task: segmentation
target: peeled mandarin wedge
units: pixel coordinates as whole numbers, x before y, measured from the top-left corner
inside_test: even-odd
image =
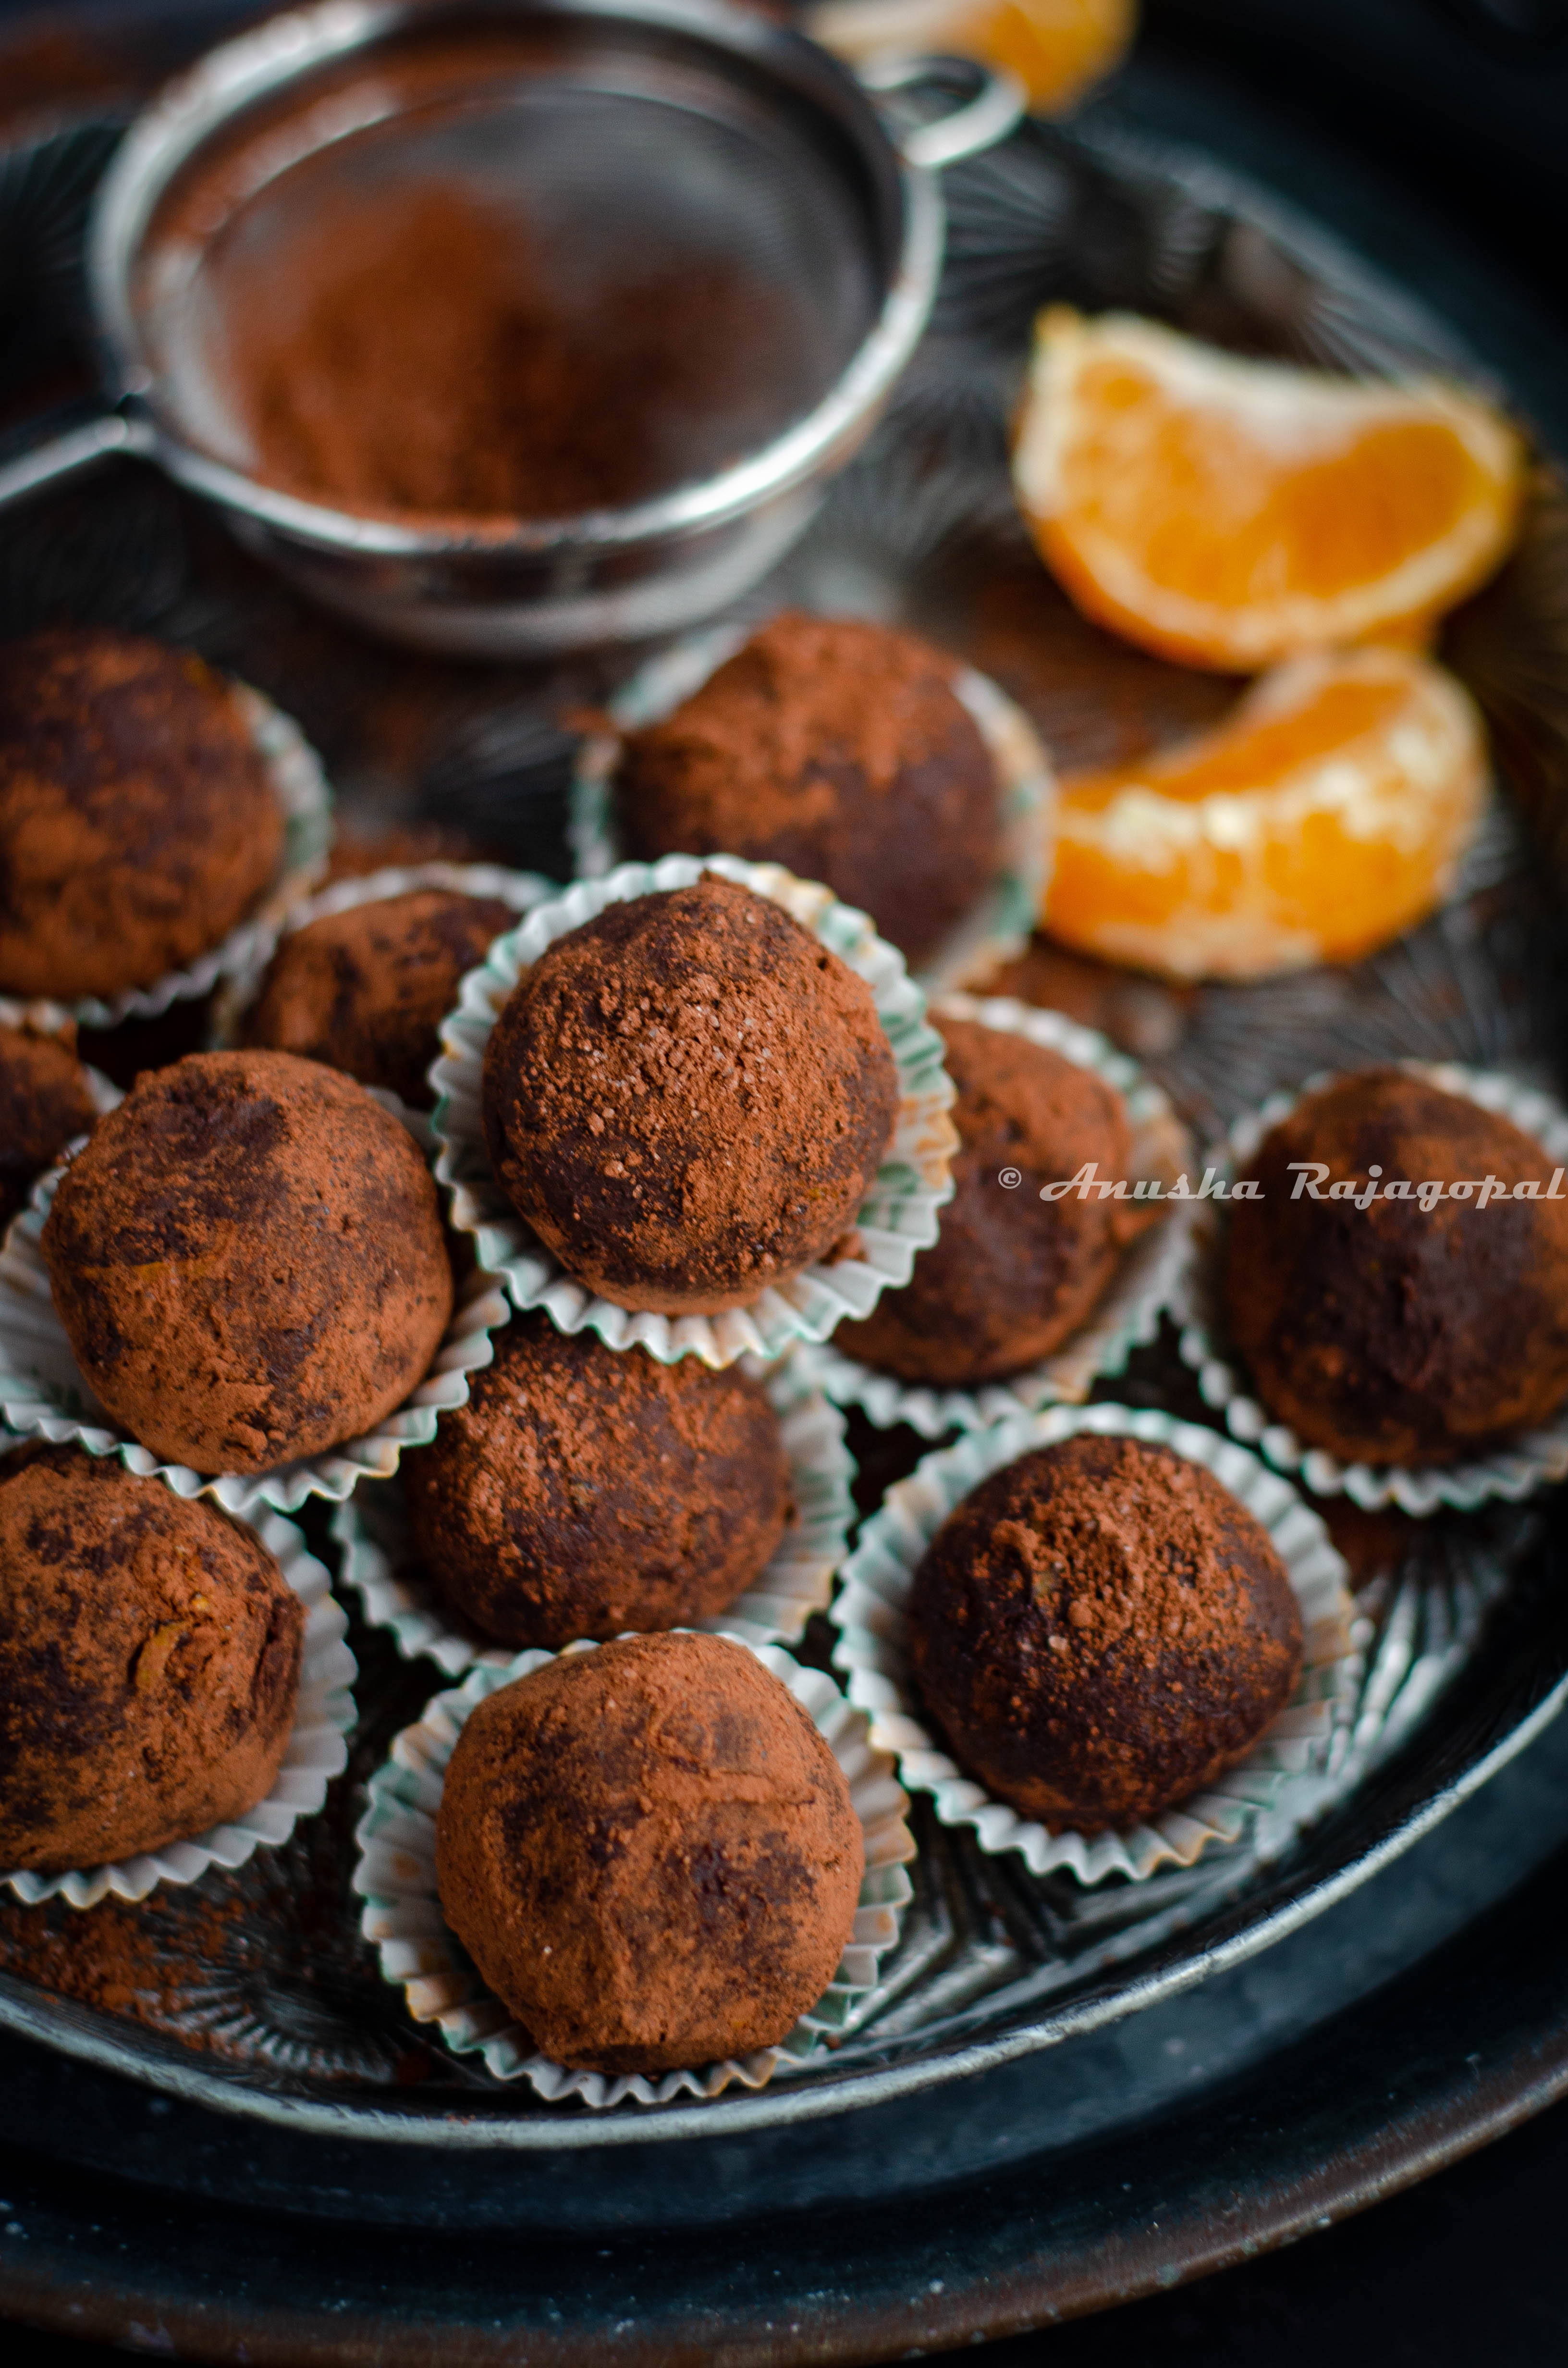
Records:
[[[1525,447],[1506,420],[1478,398],[1434,379],[1375,381],[1335,378],[1221,353],[1134,315],[1108,314],[1090,322],[1065,307],[1042,314],[1013,451],[1016,494],[1038,548],[1065,589],[1087,614],[1141,644],[1189,664],[1247,672],[1309,649],[1381,640],[1420,641],[1424,626],[1491,575],[1514,538],[1524,474]]]
[[[1298,657],[1262,677],[1220,728],[1138,762],[1063,780],[1058,805],[1055,863],[1042,915],[1048,931],[1065,945],[1176,979],[1253,978],[1320,962],[1356,960],[1423,917],[1449,894],[1488,795],[1489,772],[1483,723],[1467,692],[1437,665],[1404,650],[1374,648]]]
[[[824,46],[853,63],[882,52],[955,54],[1012,70],[1023,83],[1032,108],[1050,112],[1064,110],[1122,58],[1136,28],[1136,0],[818,0],[805,16],[805,29]]]

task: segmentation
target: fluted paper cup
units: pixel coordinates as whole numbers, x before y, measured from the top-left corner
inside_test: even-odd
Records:
[[[938,1209],[951,1197],[951,1159],[958,1140],[949,1112],[953,1095],[939,1038],[925,1018],[925,997],[907,973],[901,955],[878,936],[867,916],[781,869],[722,855],[707,859],[671,856],[653,865],[624,864],[602,881],[582,882],[535,910],[464,979],[459,1006],[441,1029],[444,1052],[429,1074],[439,1093],[433,1128],[441,1144],[437,1178],[449,1189],[452,1225],[474,1236],[480,1264],[502,1276],[519,1310],[542,1306],[563,1333],[590,1328],[614,1350],[641,1346],[664,1363],[691,1353],[719,1370],[746,1352],[775,1359],[799,1339],[824,1340],[843,1316],[867,1315],[882,1290],[908,1281],[915,1252],[936,1240]],[[900,1099],[893,1137],[875,1183],[853,1220],[859,1250],[830,1265],[813,1263],[740,1308],[715,1315],[673,1315],[625,1308],[574,1281],[517,1212],[495,1181],[484,1143],[482,1103],[483,1054],[493,1026],[523,974],[551,942],[617,902],[693,884],[707,872],[730,880],[778,903],[868,983],[897,1066]]]
[[[644,2105],[667,2103],[684,2095],[713,2098],[732,2085],[760,2089],[778,2073],[820,2059],[876,1986],[881,1958],[896,1943],[911,1888],[904,1866],[916,1849],[907,1823],[907,1803],[887,1755],[868,1742],[866,1717],[848,1704],[834,1679],[777,1648],[737,1638],[805,1707],[844,1771],[865,1842],[866,1869],[851,1937],[830,1987],[778,2045],[740,2058],[656,2075],[612,2075],[564,2068],[540,2054],[504,2004],[488,1990],[442,1917],[436,1875],[436,1828],[448,1764],[465,1722],[480,1700],[558,1656],[544,1651],[523,1652],[498,1665],[475,1665],[460,1689],[435,1696],[417,1723],[403,1731],[369,1786],[369,1806],[356,1833],[360,1854],[352,1887],[366,1902],[360,1930],[378,1950],[383,1978],[400,1989],[415,2021],[434,2023],[455,2054],[480,2055],[494,2078],[526,2081],[543,2099],[603,2110],[629,2100]],[[564,1648],[569,1655],[597,1649],[582,1641]]]

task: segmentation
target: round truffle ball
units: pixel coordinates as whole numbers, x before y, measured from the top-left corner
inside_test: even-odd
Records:
[[[0,1025],[0,1230],[6,1228],[27,1201],[33,1179],[54,1163],[69,1142],[90,1130],[97,1115],[85,1069],[69,1044],[59,1038]]]
[[[110,631],[52,629],[0,648],[0,992],[70,999],[147,986],[211,949],[246,915],[276,876],[284,846],[284,814],[233,687],[193,654]]]
[[[433,1445],[406,1456],[403,1467],[414,1544],[451,1606],[486,1637],[512,1646],[561,1646],[575,1639],[670,1628],[717,1615],[756,1580],[792,1517],[790,1470],[778,1419],[763,1385],[733,1366],[715,1373],[693,1357],[662,1365],[639,1348],[616,1354],[587,1332],[568,1338],[539,1313],[517,1318],[494,1341],[494,1362],[473,1377],[467,1404],[443,1420]]]
[[[942,1212],[937,1244],[917,1254],[908,1286],[882,1293],[869,1317],[841,1325],[834,1337],[846,1353],[910,1383],[971,1389],[1038,1364],[1081,1326],[1108,1283],[1128,1241],[1142,1222],[1143,1205],[1070,1194],[1050,1201],[1040,1199],[1041,1186],[1071,1178],[1087,1162],[1108,1181],[1130,1177],[1131,1137],[1122,1099],[1098,1077],[1051,1050],[986,1025],[932,1015],[944,1041],[958,1098],[951,1113],[960,1136],[953,1199]],[[997,1179],[1005,1168],[1022,1176],[1011,1190]]]
[[[182,1501],[165,1484],[70,1447],[28,1447],[0,1462],[0,1868],[83,1869],[154,1850],[243,1815],[272,1790],[293,1726],[305,1616],[301,1602],[256,1534],[203,1501]]]
[[[626,854],[649,860],[669,853],[731,853],[779,863],[869,914],[881,933],[918,967],[989,888],[1002,858],[1003,816],[994,764],[970,712],[952,688],[957,664],[915,637],[863,622],[786,613],[774,619],[670,715],[628,736],[615,786]]]
[[[1483,1449],[1551,1417],[1568,1395],[1568,1200],[1546,1201],[1553,1163],[1537,1142],[1507,1121],[1396,1067],[1352,1075],[1305,1099],[1267,1135],[1247,1167],[1263,1197],[1229,1203],[1223,1298],[1227,1326],[1269,1411],[1309,1442],[1348,1463],[1436,1464]],[[1471,1196],[1419,1201],[1417,1190],[1469,1182]],[[1506,1190],[1480,1206],[1480,1190],[1490,1176]],[[1355,1202],[1375,1182],[1380,1195],[1363,1209]]]
[[[262,1472],[360,1435],[395,1408],[426,1374],[452,1310],[453,1288],[431,1176],[406,1130],[350,1078],[282,1053],[199,1053],[142,1077],[63,1174],[40,1239],[56,1307],[85,1379],[116,1422],[160,1456],[208,1472]]]
[[[320,916],[282,938],[243,1025],[244,1039],[250,1045],[287,1051],[341,1069],[362,1082],[392,1091],[412,1108],[429,1110],[435,1103],[426,1073],[439,1052],[439,1023],[456,1006],[461,977],[482,962],[491,942],[517,924],[517,913],[505,901],[426,888]]]
[[[556,1660],[492,1694],[471,1713],[449,1762],[437,1823],[437,1876],[443,1912],[487,1982],[550,2059],[621,2075],[695,2067],[776,2044],[829,1986],[851,1932],[863,1870],[863,1840],[845,1777],[823,1736],[786,1687],[738,1643],[680,1632],[623,1640]]]
[[[1265,1530],[1210,1472],[1165,1449],[1122,1437],[1080,1434],[1024,1455],[971,1490],[939,1529],[916,1570],[907,1611],[911,1662],[924,1699],[959,1761],[994,1794],[1053,1831],[1127,1827],[1189,1796],[1246,1754],[1294,1691],[1302,1656],[1302,1622],[1288,1575]]]
[[[741,1306],[831,1251],[851,1226],[892,1138],[900,1095],[896,1066],[869,985],[773,901],[710,874],[694,885],[616,904],[553,942],[520,980],[486,1043],[482,1093],[486,1142],[497,1180],[523,1216],[574,1278],[624,1307],[686,1314]]]

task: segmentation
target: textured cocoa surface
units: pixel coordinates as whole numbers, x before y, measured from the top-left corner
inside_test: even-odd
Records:
[[[1025,1454],[979,1485],[943,1522],[916,1571],[908,1608],[910,1657],[924,1699],[961,1764],[997,1795],[1053,1830],[1128,1826],[1183,1799],[1244,1756],[1292,1692],[1303,1651],[1300,1611],[1284,1567],[1262,1525],[1206,1470],[1163,1448],[1125,1438],[1081,1435]]]
[[[489,1984],[553,2060],[613,2072],[651,2072],[703,2065],[776,2044],[829,1985],[851,1930],[863,1870],[863,1841],[845,1778],[824,1738],[784,1685],[741,1646],[724,1639],[684,1634],[628,1639],[553,1662],[489,1696],[468,1719],[448,1770],[437,1835],[442,1910]]]
[[[574,1278],[622,1305],[682,1314],[740,1306],[829,1252],[851,1224],[892,1136],[899,1096],[896,1066],[867,984],[772,901],[713,875],[691,886],[618,903],[553,942],[520,981],[489,1036],[483,1065],[484,1134],[497,1178],[519,1212]]]
[[[67,1041],[0,1025],[0,1232],[26,1202],[34,1179],[55,1161],[68,1142],[91,1129],[97,1116],[84,1069]]]

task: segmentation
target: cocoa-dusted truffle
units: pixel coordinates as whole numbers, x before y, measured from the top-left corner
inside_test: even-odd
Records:
[[[932,1015],[947,1047],[949,1069],[958,1089],[952,1114],[961,1144],[953,1165],[955,1197],[942,1212],[937,1243],[916,1256],[909,1285],[882,1294],[869,1317],[840,1326],[835,1340],[847,1354],[911,1383],[969,1389],[1017,1373],[1049,1355],[1081,1325],[1104,1290],[1131,1235],[1143,1222],[1144,1205],[1070,1193],[1051,1201],[1040,1199],[1041,1185],[1069,1179],[1089,1162],[1108,1182],[1130,1177],[1131,1137],[1121,1098],[1094,1074],[1025,1038],[978,1023]],[[997,1179],[1005,1169],[1022,1175],[1011,1190]]]
[[[486,1044],[483,1092],[485,1137],[496,1178],[515,1205],[573,1277],[619,1304],[670,1313],[711,1312],[742,1305],[832,1250],[851,1225],[892,1135],[899,1094],[896,1066],[867,984],[773,901],[710,874],[694,885],[616,904],[553,942],[518,983]]]
[[[1568,1395],[1568,1201],[1547,1200],[1553,1163],[1537,1142],[1507,1121],[1397,1067],[1352,1075],[1306,1098],[1267,1136],[1247,1167],[1262,1196],[1230,1204],[1223,1296],[1227,1325],[1268,1410],[1309,1442],[1349,1463],[1437,1464],[1485,1448],[1549,1417]],[[1506,1190],[1479,1202],[1488,1177]],[[1460,1182],[1473,1188],[1460,1200],[1446,1189]],[[1374,1183],[1379,1196],[1358,1207]]]
[[[326,1063],[370,1085],[395,1092],[411,1108],[430,1109],[435,1101],[426,1074],[439,1052],[438,1024],[455,1006],[462,975],[481,962],[491,942],[517,924],[517,913],[504,901],[432,888],[356,905],[312,920],[282,939],[243,1026],[244,1042]]]
[[[637,859],[729,851],[754,860],[776,860],[869,914],[881,932],[918,966],[987,890],[1000,862],[1003,824],[994,764],[971,714],[952,688],[956,664],[914,636],[862,622],[787,613],[775,618],[670,715],[630,735],[618,769],[617,800],[626,853]]]
[[[1265,1530],[1204,1467],[1132,1438],[1081,1434],[1024,1455],[975,1487],[940,1527],[916,1571],[908,1607],[910,1659],[925,1701],[960,1763],[993,1793],[1054,1831],[1126,1827],[1192,1794],[1244,1755],[1293,1692],[1302,1656],[1301,1617],[1287,1574]]]
[[[829,1986],[852,1928],[863,1869],[863,1840],[844,1776],[824,1738],[787,1688],[738,1643],[683,1633],[623,1640],[556,1660],[490,1695],[469,1716],[448,1768],[437,1825],[437,1876],[443,1912],[488,1983],[551,2059],[622,2075],[698,2066],[778,2044]]]
[[[0,648],[0,993],[73,998],[147,986],[216,946],[255,905],[278,870],[285,817],[233,688],[191,653],[105,630],[52,629]]]
[[[68,1041],[0,1025],[0,1230],[4,1229],[25,1204],[35,1178],[54,1163],[67,1143],[92,1128],[96,1112],[85,1073]]]
[[[40,1239],[56,1307],[84,1376],[116,1422],[159,1455],[205,1472],[259,1472],[358,1436],[392,1411],[425,1375],[450,1314],[453,1291],[432,1178],[406,1130],[355,1082],[324,1066],[277,1052],[199,1053],[143,1076],[64,1173]]]
[[[32,1446],[0,1461],[0,1867],[51,1871],[96,1865],[151,1851],[243,1815],[272,1790],[294,1721],[304,1612],[272,1556],[252,1531],[204,1502],[180,1500],[161,1480],[137,1478],[113,1459],[96,1460],[76,1446]]]
[[[514,1646],[560,1646],[575,1639],[669,1628],[718,1614],[758,1578],[791,1518],[790,1472],[778,1419],[763,1385],[733,1367],[715,1373],[692,1357],[662,1365],[639,1348],[617,1354],[587,1332],[567,1338],[538,1313],[518,1317],[495,1339],[494,1362],[473,1378],[467,1404],[444,1419],[433,1445],[406,1456],[403,1464],[414,1543],[451,1605],[486,1636]]]

